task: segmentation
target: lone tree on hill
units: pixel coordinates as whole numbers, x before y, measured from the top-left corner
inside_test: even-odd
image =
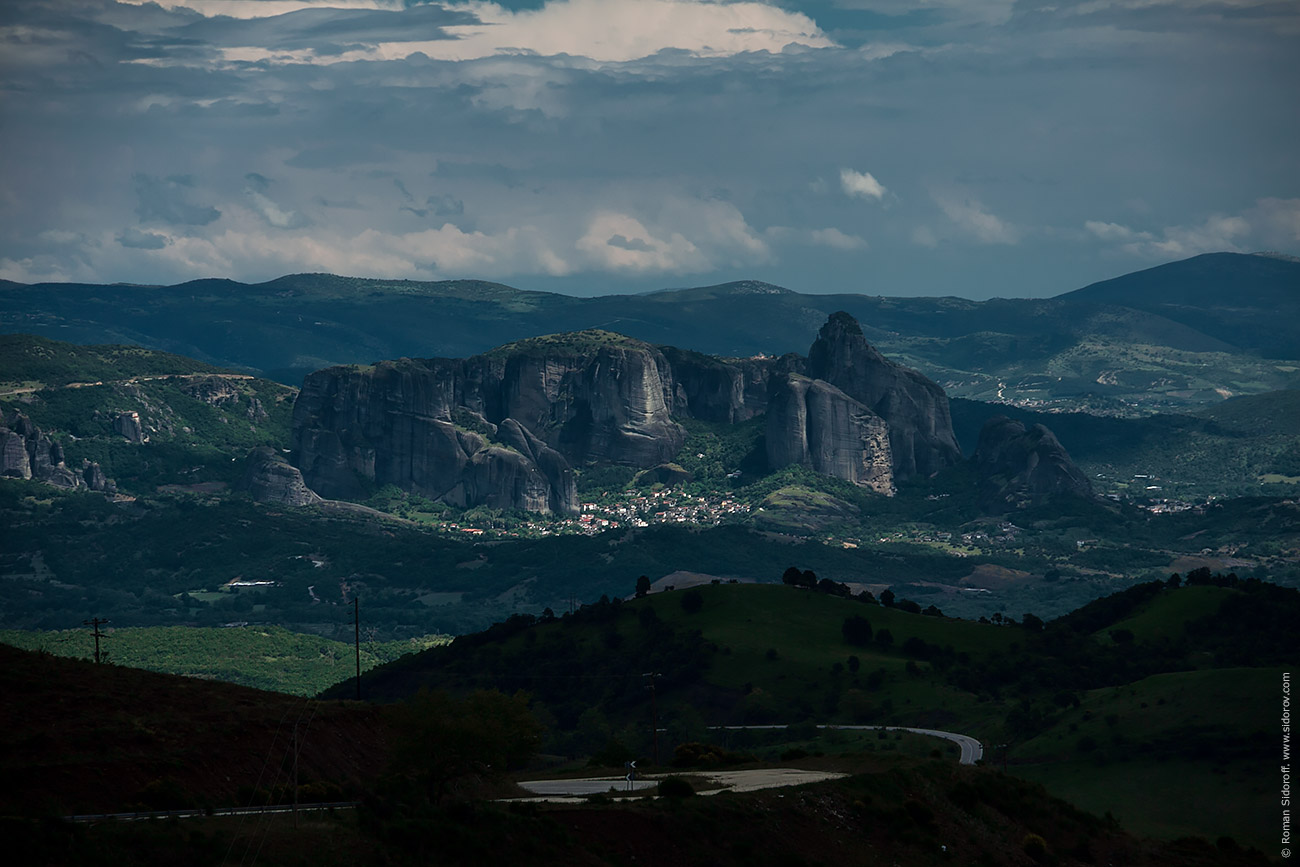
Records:
[[[886,607],[893,607],[896,597],[892,590],[886,589],[881,593],[879,598],[882,605]]]
[[[647,575],[640,575],[636,581],[635,598],[642,598],[649,594],[651,589],[651,582]]]
[[[855,646],[866,646],[871,642],[873,633],[872,628],[868,620],[860,615],[853,615],[844,620],[842,626],[842,635],[846,642]]]
[[[784,584],[811,588],[817,585],[817,577],[811,570],[803,571],[794,566],[789,566],[782,575],[782,580]]]

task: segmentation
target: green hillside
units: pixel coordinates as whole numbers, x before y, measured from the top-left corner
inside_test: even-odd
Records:
[[[0,369],[8,383],[0,383],[0,410],[7,419],[20,412],[63,447],[68,466],[79,466],[83,459],[97,462],[123,493],[139,495],[167,486],[212,491],[232,485],[243,474],[243,457],[255,446],[287,447],[295,389],[174,355],[127,346],[83,346],[22,335],[0,337]],[[117,421],[128,412],[137,414],[144,442],[131,442]]]
[[[136,345],[79,345],[26,334],[1,334],[0,343],[0,394],[23,388],[50,388],[76,383],[90,383],[107,380],[116,381],[142,376],[175,375],[223,372],[221,368],[178,355],[146,349]]]
[[[1293,494],[1300,489],[1300,392],[1284,390],[1234,398],[1191,414],[1159,414],[1141,418],[1108,417],[1075,412],[1063,413],[1043,412],[1002,404],[956,399],[951,401],[954,429],[965,454],[973,453],[983,421],[1000,414],[1030,424],[1043,424],[1052,430],[1100,492],[1143,498],[1204,498],[1261,494]]]
[[[356,653],[352,644],[317,636],[297,633],[275,626],[224,628],[166,627],[109,628],[101,642],[101,653],[113,664],[183,676],[230,682],[265,690],[308,696],[355,676]],[[93,658],[94,641],[89,629],[44,632],[0,630],[0,643],[77,658]],[[418,638],[388,642],[363,641],[360,663],[363,671],[396,658],[447,641],[449,636],[425,636]]]
[[[968,733],[985,742],[987,762],[1003,761],[1001,744],[1009,745],[1008,767],[1097,812],[1111,811],[1144,832],[1170,839],[1206,829],[1257,845],[1265,841],[1260,778],[1273,757],[1270,708],[1300,607],[1300,592],[1206,573],[1184,588],[1166,582],[1138,585],[1045,625],[1027,614],[1022,623],[961,621],[843,595],[843,589],[711,584],[623,602],[604,601],[558,618],[516,616],[486,631],[376,668],[363,678],[366,694],[388,701],[425,689],[525,689],[551,726],[550,749],[570,753],[648,753],[649,673],[655,673],[656,709],[672,743],[724,737],[707,726],[828,723],[920,726]],[[784,736],[731,730],[724,735],[729,748],[772,753],[795,746],[835,753],[872,742],[796,728]],[[1193,781],[1179,812],[1154,796],[1183,772]],[[1215,800],[1227,796],[1243,806],[1216,811]],[[327,696],[343,696],[343,684]]]

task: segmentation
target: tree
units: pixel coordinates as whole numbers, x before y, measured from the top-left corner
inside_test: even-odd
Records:
[[[1034,632],[1041,632],[1044,627],[1044,622],[1038,617],[1031,613],[1027,613],[1022,616],[1022,625],[1027,631]]]
[[[784,572],[782,576],[782,582],[787,585],[796,586],[802,584],[802,573],[796,566],[790,566]]]
[[[636,580],[635,595],[636,598],[642,598],[649,594],[651,589],[651,582],[648,576],[642,575]]]
[[[886,650],[893,644],[894,639],[889,629],[882,629],[877,632],[875,637],[876,643]]]
[[[815,573],[811,570],[805,570],[802,574],[800,583],[804,586],[810,588],[817,587],[818,579]]]
[[[892,590],[886,589],[881,593],[879,598],[882,605],[886,607],[893,607],[896,597]]]
[[[845,641],[853,646],[866,646],[872,641],[873,630],[868,620],[860,615],[852,615],[844,620],[842,624],[842,634]]]

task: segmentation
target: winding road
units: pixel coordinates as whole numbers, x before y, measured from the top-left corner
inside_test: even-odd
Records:
[[[707,778],[721,787],[716,790],[706,790],[698,794],[713,794],[717,791],[743,792],[785,786],[798,785],[846,776],[841,773],[805,770],[781,767],[755,770],[690,772]],[[615,791],[638,791],[657,786],[658,776],[639,779],[630,785],[624,777],[606,777],[565,780],[545,780],[523,781],[517,784],[537,796],[534,800],[563,799]],[[901,731],[948,740],[960,747],[959,764],[973,765],[983,758],[983,745],[971,736],[945,731],[912,727],[872,725],[835,725],[821,724],[818,729]],[[715,726],[712,730],[784,730],[788,725],[749,725],[745,726]]]

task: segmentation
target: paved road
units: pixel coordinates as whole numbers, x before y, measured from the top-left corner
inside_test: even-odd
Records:
[[[703,795],[715,794],[719,791],[744,792],[776,787],[797,785],[847,776],[842,773],[804,770],[793,768],[772,768],[738,771],[702,771],[691,770],[684,772],[694,777],[704,777],[721,788],[699,792]],[[544,780],[519,782],[520,786],[536,794],[539,798],[527,800],[557,800],[607,792],[612,788],[625,792],[628,783],[621,777],[603,777],[567,780]],[[636,780],[636,791],[655,787],[663,774]]]
[[[608,792],[611,788],[620,792],[632,790],[637,791],[657,786],[658,779],[642,778],[638,779],[630,786],[623,776],[562,780],[521,781],[518,785],[538,795],[547,796],[571,796],[575,797]]]
[[[928,729],[897,726],[865,725],[829,725],[823,724],[816,727],[820,729],[904,731],[918,734],[941,738],[958,744],[960,748],[960,764],[973,765],[983,757],[983,747],[979,741],[969,736],[951,732]],[[722,726],[714,728],[730,730],[771,730],[788,728],[788,725],[750,725],[748,726]]]

